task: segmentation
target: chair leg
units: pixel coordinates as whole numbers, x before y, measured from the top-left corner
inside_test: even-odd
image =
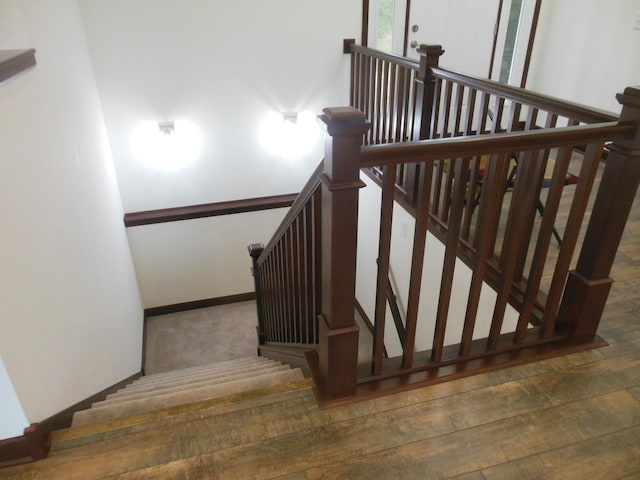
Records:
[[[544,206],[539,198],[537,201],[537,209],[541,217],[543,216],[544,212]],[[553,232],[553,234],[557,241],[559,246],[563,245],[562,244],[562,239],[559,234],[557,230],[554,225]]]

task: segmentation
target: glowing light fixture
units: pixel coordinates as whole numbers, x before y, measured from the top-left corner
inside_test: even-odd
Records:
[[[190,122],[184,121],[164,121],[162,122],[143,122],[134,132],[132,138],[132,146],[134,154],[144,163],[154,168],[162,170],[177,170],[192,164],[200,154],[202,141],[200,132],[197,127]]]
[[[263,121],[260,127],[260,136],[261,142],[266,149],[273,154],[288,159],[296,159],[311,151],[316,144],[320,135],[320,131],[317,125],[315,116],[309,112],[291,112],[283,113],[271,112]]]

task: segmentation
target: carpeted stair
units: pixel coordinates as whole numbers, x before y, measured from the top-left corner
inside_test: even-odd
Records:
[[[104,401],[92,404],[92,408],[74,413],[72,428],[165,409],[273,386],[303,380],[303,373],[298,369],[292,369],[287,365],[261,357],[256,357],[228,361],[202,366],[145,376],[141,378],[117,392],[108,396]]]

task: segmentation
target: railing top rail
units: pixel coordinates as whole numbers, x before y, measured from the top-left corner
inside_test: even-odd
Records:
[[[363,54],[378,59],[385,60],[391,63],[415,70],[419,70],[419,62],[415,60],[374,49],[353,44],[351,47],[351,51]]]
[[[527,105],[531,105],[539,109],[575,119],[585,123],[592,123],[616,121],[619,117],[613,113],[541,94],[517,87],[503,84],[495,81],[453,70],[433,66],[431,70],[435,77],[462,84],[472,88]]]
[[[458,137],[391,144],[367,146],[361,148],[361,167],[367,168],[408,163],[439,160],[449,158],[469,157],[486,154],[517,152],[527,150],[543,149],[594,143],[599,141],[606,142],[616,139],[629,138],[637,129],[637,124],[628,122],[608,122],[595,125],[587,125],[496,134]]]
[[[472,88],[524,104],[533,106],[542,110],[572,118],[584,123],[596,123],[614,121],[619,118],[616,114],[554,97],[537,93],[521,88],[504,84],[491,80],[454,70],[438,67],[432,67],[431,72],[435,77],[465,85]],[[351,45],[351,51],[363,54],[374,58],[383,60],[418,71],[420,62],[408,58],[357,45]]]
[[[291,224],[309,200],[320,183],[320,174],[323,170],[324,158],[318,165],[301,191],[276,230],[270,241],[265,247],[257,262],[259,262],[267,256],[275,246]]]

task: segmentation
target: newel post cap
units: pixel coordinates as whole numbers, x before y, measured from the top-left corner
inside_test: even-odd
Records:
[[[625,88],[624,92],[616,95],[616,98],[621,105],[640,109],[640,86],[630,86]]]
[[[427,66],[432,67],[437,67],[439,63],[439,58],[446,52],[441,45],[436,45],[422,44],[418,47],[417,51],[421,58],[421,60],[425,60]]]
[[[329,107],[323,109],[323,114],[318,117],[324,125],[326,130],[331,136],[343,135],[361,135],[367,132],[371,125],[366,122],[366,116],[360,111],[353,107]]]

